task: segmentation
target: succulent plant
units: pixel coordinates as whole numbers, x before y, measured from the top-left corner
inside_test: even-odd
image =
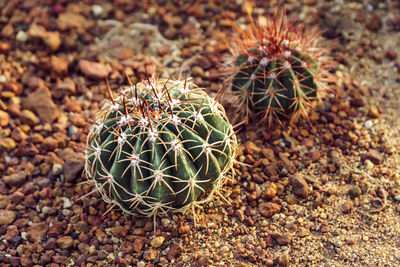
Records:
[[[150,216],[171,211],[182,211],[189,207],[209,199],[223,185],[227,173],[232,167],[236,152],[237,141],[232,126],[228,121],[222,106],[187,79],[181,80],[150,78],[133,86],[129,78],[130,86],[122,90],[118,96],[114,98],[108,85],[111,98],[101,109],[97,120],[90,130],[87,141],[85,170],[87,176],[93,180],[98,191],[106,202],[115,204],[128,213]]]
[[[254,112],[270,124],[273,118],[287,117],[296,118],[300,116],[307,117],[309,109],[316,101],[324,90],[329,76],[327,68],[329,61],[324,55],[326,49],[319,46],[316,41],[320,33],[314,30],[305,31],[303,23],[297,26],[295,22],[288,22],[285,9],[273,17],[259,17],[256,23],[249,14],[251,24],[244,31],[234,24],[234,28],[241,34],[231,42],[232,57],[230,58],[227,70],[232,92],[239,98],[240,108],[248,116],[250,112]]]

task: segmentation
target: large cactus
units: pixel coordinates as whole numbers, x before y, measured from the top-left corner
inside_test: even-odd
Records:
[[[325,50],[316,45],[316,40],[319,35],[318,31],[313,33],[305,31],[303,25],[298,26],[293,22],[288,22],[285,10],[274,17],[259,17],[257,23],[250,17],[251,25],[244,31],[234,26],[240,34],[240,38],[233,38],[231,50],[233,55],[231,61],[230,74],[231,90],[238,96],[241,105],[240,109],[260,115],[262,119],[271,123],[272,118],[284,116],[294,118],[300,116],[307,117],[308,111],[325,87],[328,74],[325,67],[328,62],[323,55]]]
[[[89,132],[86,154],[86,175],[93,179],[98,191],[106,202],[117,204],[120,208],[129,213],[151,216],[170,211],[183,210],[196,203],[209,199],[215,191],[219,189],[225,180],[226,172],[231,168],[236,152],[237,141],[231,125],[227,120],[223,107],[203,91],[187,80],[172,80],[149,78],[148,80],[126,88],[115,98],[104,105],[96,123]]]

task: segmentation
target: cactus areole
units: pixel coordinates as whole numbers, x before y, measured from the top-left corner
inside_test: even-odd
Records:
[[[240,33],[240,37],[233,39],[231,50],[233,54],[231,64],[231,89],[238,97],[242,110],[255,112],[265,121],[271,122],[272,118],[284,116],[289,117],[307,116],[308,109],[318,97],[320,92],[325,86],[324,82],[327,73],[324,69],[326,61],[322,55],[325,50],[316,46],[316,40],[319,35],[318,31],[313,33],[304,31],[304,25],[296,26],[294,22],[288,22],[284,11],[273,17],[259,17],[256,23],[250,16],[251,23],[248,30],[244,31],[235,26],[236,30]]]
[[[148,80],[124,89],[117,97],[113,98],[102,107],[97,122],[91,129],[87,139],[86,164],[85,168],[87,176],[94,180],[97,189],[106,202],[115,204],[128,213],[150,216],[171,211],[181,211],[192,205],[208,200],[223,184],[227,173],[232,167],[236,151],[237,141],[231,125],[227,120],[223,107],[203,91],[187,80],[172,80],[148,78]]]

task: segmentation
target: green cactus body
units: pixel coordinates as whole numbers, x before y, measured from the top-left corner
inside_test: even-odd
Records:
[[[178,81],[149,79],[149,82],[142,82],[133,87],[125,88],[117,98],[103,106],[96,125],[92,128],[88,136],[88,148],[86,152],[86,175],[93,179],[98,190],[106,202],[118,204],[121,208],[129,213],[146,215],[150,216],[169,211],[183,210],[192,204],[198,203],[201,195],[211,197],[214,191],[219,189],[225,180],[226,172],[231,169],[236,153],[237,142],[232,127],[227,120],[223,107],[203,91],[187,81]]]

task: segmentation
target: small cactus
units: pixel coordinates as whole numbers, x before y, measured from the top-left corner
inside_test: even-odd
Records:
[[[151,77],[133,86],[129,78],[130,86],[122,90],[118,97],[114,98],[108,85],[111,101],[106,102],[102,108],[96,122],[90,130],[87,141],[85,170],[87,176],[93,180],[98,191],[106,202],[115,204],[128,213],[151,216],[170,211],[183,211],[188,207],[207,200],[224,184],[227,171],[232,168],[236,152],[237,141],[232,126],[227,120],[223,107],[187,79],[183,80],[159,79]]]
[[[313,106],[313,102],[319,98],[321,92],[325,89],[329,74],[326,69],[328,61],[323,55],[325,50],[315,44],[320,32],[304,31],[304,25],[296,26],[296,22],[288,22],[285,10],[272,17],[259,17],[256,23],[249,14],[251,24],[246,30],[242,30],[234,24],[234,28],[240,33],[240,38],[233,38],[231,45],[232,56],[229,63],[228,71],[231,90],[239,99],[241,111],[245,111],[246,118],[252,110],[264,121],[271,123],[273,118],[287,117],[296,118],[300,116],[307,117],[309,108]]]

